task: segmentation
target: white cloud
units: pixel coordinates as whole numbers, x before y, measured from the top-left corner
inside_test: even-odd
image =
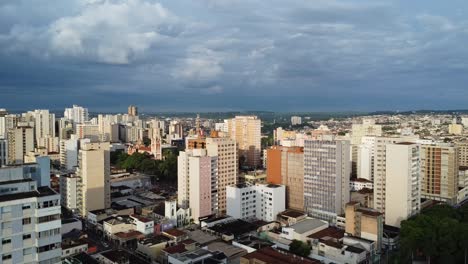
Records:
[[[160,39],[157,29],[162,24],[176,21],[175,17],[159,3],[152,3],[142,0],[131,0],[127,1],[99,1],[89,2],[79,14],[75,16],[63,17],[52,23],[48,31],[50,38],[50,44],[53,51],[61,55],[78,56],[87,56],[101,62],[113,64],[126,64],[131,62],[131,60],[141,55]]]
[[[186,58],[180,60],[175,68],[172,73],[173,77],[177,79],[180,78],[191,81],[209,81],[215,79],[221,75],[224,71],[222,65],[223,55],[210,49],[199,47],[195,47],[190,49]]]

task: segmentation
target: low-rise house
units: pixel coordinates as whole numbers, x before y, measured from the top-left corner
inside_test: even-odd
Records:
[[[307,243],[307,237],[312,234],[327,228],[330,225],[325,221],[313,218],[308,218],[293,225],[286,227],[282,227],[281,237],[288,240],[299,240]]]

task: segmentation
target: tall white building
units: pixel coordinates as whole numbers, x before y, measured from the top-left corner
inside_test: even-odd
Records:
[[[62,205],[70,210],[74,211],[78,209],[77,195],[78,189],[79,191],[80,178],[73,174],[69,175],[61,175],[60,178],[60,187],[61,203]]]
[[[382,125],[376,125],[374,119],[363,119],[362,124],[353,124],[351,134],[351,145],[352,175],[357,177],[358,171],[358,153],[359,147],[362,142],[362,138],[366,136],[382,136]]]
[[[25,118],[33,118],[34,122],[34,127],[35,141],[38,147],[47,147],[45,146],[39,145],[41,138],[50,137],[55,137],[55,114],[49,113],[49,110],[33,110],[35,111],[30,111],[25,114]]]
[[[101,137],[101,135],[99,131],[99,127],[100,126],[87,123],[85,124],[77,124],[76,127],[76,135],[77,135],[79,139],[88,138],[92,140],[93,141],[100,141]]]
[[[254,185],[242,183],[242,184],[231,185],[226,187],[227,197],[227,215],[240,219],[259,219],[268,222],[275,221],[278,214],[286,209],[286,193],[284,185],[266,184],[260,184]]]
[[[420,211],[420,201],[421,195],[420,180],[420,148],[418,144],[406,142],[387,145],[386,152],[387,159],[386,162],[386,189],[385,212],[385,224],[393,226],[400,227],[400,222],[404,220]]]
[[[1,258],[0,263],[61,263],[61,253],[62,255],[61,242],[60,195],[47,186],[42,186],[35,180],[41,177],[41,170],[37,164],[27,164],[19,166],[9,166],[0,168],[0,239],[2,242],[0,246],[0,254]]]
[[[350,186],[349,182],[350,178],[350,145],[349,141],[343,140],[305,140],[304,151],[304,206],[307,213],[313,217],[332,222],[335,222],[337,215],[343,214],[345,205],[349,201],[350,193]]]
[[[88,121],[89,120],[89,116],[88,109],[77,105],[73,105],[72,108],[65,108],[64,115],[64,117],[68,119],[68,120],[72,120],[75,124],[80,123],[84,123]]]
[[[292,116],[291,119],[291,123],[293,126],[296,125],[301,125],[302,123],[302,118],[299,116]]]
[[[375,145],[374,164],[374,208],[385,215],[386,200],[387,194],[386,188],[387,164],[387,158],[386,151],[387,145],[402,142],[415,142],[418,140],[418,136],[412,136],[410,137],[376,137]]]
[[[366,136],[361,138],[361,143],[358,148],[357,171],[357,177],[365,179],[372,181],[374,177],[374,165],[375,145],[376,137],[370,137]]]

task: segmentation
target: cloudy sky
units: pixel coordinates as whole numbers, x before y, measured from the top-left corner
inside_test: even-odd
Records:
[[[47,108],[58,109],[76,103],[89,107],[93,111],[124,111],[128,104],[135,104],[145,111],[217,111],[240,110],[306,111],[345,111],[428,109],[468,109],[468,0],[441,1],[431,0],[392,1],[366,0],[347,1],[329,0],[106,0],[0,0],[0,108],[17,109]]]

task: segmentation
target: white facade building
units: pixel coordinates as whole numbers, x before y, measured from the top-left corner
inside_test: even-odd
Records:
[[[227,192],[227,215],[241,219],[252,219],[254,218],[269,222],[276,220],[277,214],[284,211],[286,207],[286,193],[284,185],[264,184],[250,185],[252,184],[239,184],[235,185],[227,186],[226,190]]]
[[[40,171],[37,164],[6,167],[0,168],[0,239],[2,242],[0,246],[1,263],[7,264],[12,263],[61,263],[61,221],[60,196],[47,186],[41,186],[35,179],[41,178]]]
[[[386,152],[387,159],[386,164],[386,189],[385,212],[385,223],[399,228],[402,221],[415,214],[420,211],[420,200],[421,196],[420,181],[420,146],[414,143],[401,142],[395,144],[387,145]]]
[[[299,116],[292,116],[291,119],[291,123],[293,126],[296,125],[301,125],[302,123],[302,118]]]
[[[89,116],[88,109],[74,104],[72,108],[65,108],[64,115],[64,117],[68,119],[68,120],[72,120],[75,124],[88,122],[87,121],[89,120]]]
[[[73,211],[77,209],[78,207],[77,198],[77,194],[79,186],[78,187],[80,179],[75,175],[61,175],[60,178],[60,188],[61,202],[62,206],[63,206]]]

